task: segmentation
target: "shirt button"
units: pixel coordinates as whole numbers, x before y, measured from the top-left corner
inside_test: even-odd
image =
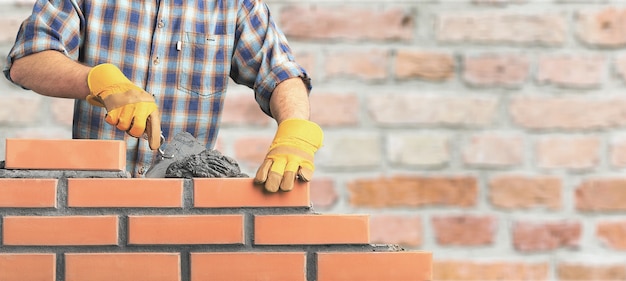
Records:
[[[153,62],[154,65],[158,65],[160,62],[159,58],[158,57],[154,59]]]
[[[141,166],[138,170],[138,174],[141,175],[143,175],[145,172],[145,166]]]
[[[158,22],[157,26],[158,28],[162,28],[166,25],[165,24],[162,20]]]

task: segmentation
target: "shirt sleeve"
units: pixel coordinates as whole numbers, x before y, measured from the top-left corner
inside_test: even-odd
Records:
[[[76,0],[39,0],[34,3],[32,14],[22,22],[14,44],[8,55],[6,65],[3,71],[7,79],[11,80],[9,73],[11,66],[16,59],[35,53],[47,50],[55,50],[63,53],[72,59],[77,60],[79,56],[79,50],[81,43],[81,32],[84,19],[77,3]]]
[[[243,0],[238,16],[234,50],[230,76],[237,83],[246,85],[254,89],[256,101],[267,115],[271,116],[269,101],[273,91],[279,83],[290,78],[301,77],[309,92],[311,88],[310,78],[306,72],[295,60],[285,36],[272,19],[267,5],[257,0]]]

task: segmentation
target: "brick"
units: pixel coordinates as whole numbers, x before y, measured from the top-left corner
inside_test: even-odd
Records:
[[[0,178],[0,207],[19,208],[44,208],[48,207],[53,208],[57,207],[56,201],[57,179],[22,179]]]
[[[614,221],[603,221],[598,223],[596,227],[596,235],[599,240],[606,246],[611,249],[618,250],[626,250],[626,221],[622,220],[618,220]]]
[[[133,215],[128,217],[128,243],[133,245],[146,244],[244,244],[244,226],[243,215],[193,215],[143,216]]]
[[[5,254],[0,254],[0,281],[56,281],[56,258],[55,254],[49,253],[9,253]]]
[[[310,120],[315,122],[323,128],[330,127],[341,127],[354,126],[359,124],[360,104],[361,103],[358,97],[355,93],[325,93],[316,93],[310,95],[310,108],[311,106]]]
[[[332,178],[316,177],[310,182],[310,190],[311,204],[314,209],[328,209],[332,207],[336,204],[339,199],[339,196],[335,186],[335,182]]]
[[[46,246],[69,245],[77,246],[82,245],[118,245],[118,218],[115,216],[5,216],[2,223],[3,237],[3,245],[37,245]]]
[[[626,138],[622,136],[611,139],[609,149],[609,159],[611,166],[618,168],[622,168],[626,167]]]
[[[288,192],[271,193],[265,193],[261,185],[255,185],[252,178],[228,178],[220,179],[194,178],[194,208],[219,208],[232,207],[236,208],[247,207],[310,207],[310,189],[309,184],[298,180],[295,183],[294,189]]]
[[[2,95],[3,102],[2,107],[3,110],[0,113],[0,124],[5,125],[22,125],[33,124],[39,116],[39,114],[42,110],[42,98],[37,95]]]
[[[486,215],[478,216],[480,215],[439,215],[432,218],[432,223],[434,230],[436,239],[439,245],[448,246],[454,245],[457,246],[471,246],[490,245],[494,242],[497,225],[497,220],[495,217]]]
[[[585,88],[598,87],[602,84],[606,70],[606,58],[601,55],[556,55],[550,56],[546,55],[540,57],[537,69],[537,82],[544,84],[553,84],[561,87],[574,88]],[[562,70],[567,69],[567,71]]]
[[[507,54],[487,53],[478,55],[466,55],[464,58],[463,80],[471,85],[485,87],[503,86],[506,87],[519,87],[523,85],[529,77],[530,65],[529,57],[518,54]]]
[[[474,261],[452,260],[442,260],[434,263],[433,268],[433,280],[449,281],[464,280],[482,280],[486,281],[507,280],[551,280],[550,265],[546,262],[526,262],[504,261]]]
[[[163,207],[165,208],[182,207],[183,179],[149,179],[145,178],[129,179],[117,179],[109,178],[107,179],[68,179],[68,193],[67,197],[69,207]]]
[[[61,170],[125,170],[126,158],[126,149],[124,141],[110,140],[89,140],[85,139],[65,140],[16,139],[6,139],[6,162],[5,164],[7,169],[38,169]]]
[[[475,206],[477,202],[478,190],[477,178],[466,176],[434,177],[423,177],[395,176],[388,178],[366,179],[359,179],[349,182],[348,185],[350,204],[355,207],[373,207],[377,208],[390,207],[420,207],[432,205],[455,207],[466,207]]]
[[[576,14],[575,21],[575,25],[578,37],[580,39],[585,43],[591,45],[605,47],[621,47],[626,45],[626,32],[623,28],[623,25],[626,21],[626,9],[614,7],[607,7],[602,9],[592,10],[579,10]]]
[[[613,63],[615,68],[615,73],[622,81],[626,81],[626,55],[621,54],[623,55],[616,55],[616,58],[615,58]]]
[[[626,280],[626,267],[622,264],[588,264],[568,262],[562,262],[557,265],[557,274],[558,280],[578,280],[582,281],[589,280]]]
[[[281,9],[279,16],[279,22],[284,33],[289,37],[304,39],[329,39],[352,40],[373,40],[377,41],[398,40],[407,41],[414,37],[415,28],[414,23],[415,19],[411,11],[403,7],[393,7],[381,9],[368,7],[364,8],[351,5],[332,5],[324,6],[290,5]],[[354,19],[368,19],[354,21]]]
[[[383,162],[384,157],[380,149],[382,142],[380,135],[376,133],[362,132],[356,132],[348,134],[325,134],[324,139],[324,146],[316,153],[315,158],[317,167],[330,170],[334,169],[349,168],[378,168]]]
[[[386,126],[405,126],[410,125],[435,126],[483,126],[488,125],[494,122],[498,105],[498,101],[494,97],[462,96],[421,95],[405,94],[379,94],[369,96],[367,100],[367,105],[369,114],[374,122],[379,125]]]
[[[306,281],[306,256],[304,252],[246,252],[244,253],[191,253],[191,281],[216,280],[236,280],[240,281],[255,280],[291,280],[295,281],[299,280]]]
[[[52,115],[54,119],[58,124],[71,127],[73,122],[74,99],[55,98],[50,100],[50,108]]]
[[[225,127],[232,126],[265,126],[269,124],[271,119],[260,109],[259,105],[249,93],[241,93],[237,92],[229,93],[225,98],[223,107],[221,121]]]
[[[256,245],[289,245],[296,244],[309,245],[314,244],[318,245],[323,244],[366,244],[370,242],[368,216],[362,215],[335,215],[325,214],[323,215],[259,215],[255,216],[254,232],[254,240]]]
[[[325,74],[326,79],[351,78],[355,78],[365,80],[381,80],[387,78],[388,75],[387,70],[390,56],[387,51],[380,49],[368,49],[364,50],[351,48],[352,49],[328,52],[324,58]]]
[[[180,258],[180,253],[162,253],[153,252],[149,253],[65,253],[65,281],[81,281],[85,280],[96,281],[107,281],[111,280],[122,281],[150,280],[153,281],[181,281]]]
[[[509,109],[513,122],[518,125],[526,128],[535,129],[562,129],[573,130],[582,129],[586,130],[591,129],[614,128],[626,125],[626,117],[621,112],[626,104],[626,99],[618,96],[600,96],[596,97],[566,96],[555,97],[541,96],[519,96],[512,98]]]
[[[577,210],[582,211],[592,211],[596,212],[609,211],[622,211],[626,210],[626,207],[623,203],[626,198],[626,191],[624,187],[626,184],[626,179],[622,178],[598,178],[585,180],[578,185],[575,190],[575,205]]]
[[[594,136],[584,137],[558,136],[553,137],[546,137],[537,141],[536,146],[536,153],[535,157],[537,164],[540,168],[551,169],[565,168],[566,169],[591,169],[598,166],[600,159],[600,139]]]
[[[412,280],[418,281],[432,280],[432,256],[430,253],[418,252],[381,252],[359,253],[335,252],[321,252],[317,254],[318,256],[318,281],[363,280],[409,281]]]
[[[562,181],[559,177],[549,176],[532,176],[507,174],[493,177],[489,182],[489,200],[494,207],[511,210],[518,209],[527,209],[539,207],[543,207],[552,210],[556,210],[560,209],[562,205],[563,185]]]
[[[315,81],[321,76],[317,68],[317,64],[318,56],[316,52],[311,50],[306,50],[303,48],[299,48],[296,50],[292,50],[294,53],[295,61],[303,68],[304,68],[308,75]]]
[[[390,133],[387,138],[386,147],[389,162],[393,165],[404,166],[442,167],[450,162],[450,141],[449,136],[437,134],[396,133]]]
[[[423,231],[422,228],[422,220],[420,216],[410,215],[411,216],[397,215],[373,215],[370,219],[371,228],[370,233],[372,242],[378,244],[398,244],[403,246],[414,247],[420,246],[422,242]]]
[[[493,167],[504,166],[514,166],[522,164],[524,156],[524,138],[520,135],[493,133],[484,133],[471,136],[469,143],[463,149],[463,160],[466,165],[475,166],[489,166]]]
[[[255,166],[263,162],[274,137],[262,136],[249,136],[247,137],[242,137],[235,139],[234,143],[235,157],[239,163],[244,164],[250,164],[254,163]],[[255,173],[257,168],[255,167]]]
[[[438,14],[435,29],[435,34],[438,41],[449,43],[465,43],[504,44],[560,46],[564,44],[568,31],[566,18],[562,15],[546,13],[532,14],[527,14],[507,12],[484,12],[450,12]]]
[[[528,221],[516,221],[513,227],[513,244],[516,250],[524,252],[549,251],[567,247],[574,248],[578,246],[581,237],[582,227],[581,222],[565,221],[537,222]]]
[[[405,50],[401,49],[397,51],[394,61],[394,74],[397,79],[413,79],[415,78],[430,81],[443,81],[448,80],[454,76],[456,64],[454,58],[451,54],[424,51]]]

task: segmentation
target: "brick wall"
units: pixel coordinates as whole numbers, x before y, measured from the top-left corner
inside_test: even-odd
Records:
[[[312,97],[312,119],[324,127],[327,141],[316,157],[316,180],[311,185],[311,199],[317,211],[327,213],[371,214],[371,239],[376,243],[398,243],[408,249],[433,251],[435,280],[554,279],[626,279],[624,230],[626,150],[624,83],[626,79],[626,30],[624,26],[626,11],[625,1],[537,0],[310,1],[268,0],[274,15],[297,51],[296,56],[311,73],[316,85]],[[1,82],[0,138],[15,137],[57,138],[70,136],[71,101],[46,99]],[[246,173],[253,173],[272,137],[275,124],[260,113],[246,88],[233,86],[229,94],[218,149],[240,161]],[[4,26],[17,28],[16,20],[27,14],[30,1],[0,0],[0,21]],[[0,50],[8,51],[14,31],[7,27],[0,30]]]

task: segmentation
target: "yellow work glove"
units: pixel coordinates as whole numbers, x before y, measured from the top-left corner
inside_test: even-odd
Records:
[[[270,192],[275,192],[279,190],[286,191],[292,190],[296,179],[296,175],[302,180],[306,182],[310,181],[314,171],[314,154],[322,144],[323,138],[323,133],[321,128],[315,123],[302,119],[287,119],[279,124],[276,134],[264,161],[258,170],[255,177],[254,182],[258,184],[264,184],[266,190]]]
[[[88,84],[90,92],[86,99],[92,105],[106,108],[107,114],[105,121],[121,130],[125,131],[132,136],[139,138],[145,133],[147,135],[150,148],[154,150],[159,148],[161,131],[159,114],[155,100],[153,96],[134,84],[124,75],[120,69],[111,64],[100,64],[91,69],[88,75]]]

